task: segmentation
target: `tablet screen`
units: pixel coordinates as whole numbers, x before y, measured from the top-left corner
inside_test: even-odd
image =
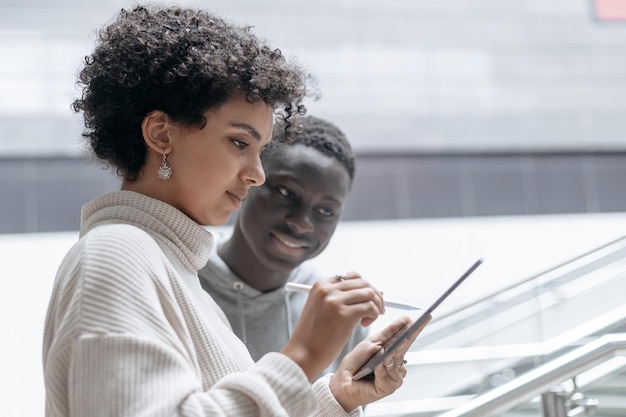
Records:
[[[353,376],[353,380],[358,380],[368,376],[372,380],[374,368],[384,361],[388,356],[392,355],[394,351],[402,342],[405,338],[409,338],[412,334],[420,329],[430,318],[431,313],[474,271],[483,261],[483,258],[479,259],[459,278],[412,324],[406,328],[402,328],[383,345],[384,350],[376,354],[364,364],[362,368]]]

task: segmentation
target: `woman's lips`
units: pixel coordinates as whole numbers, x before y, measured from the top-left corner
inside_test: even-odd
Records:
[[[227,194],[233,203],[238,210],[241,206],[243,201],[246,197],[247,195],[247,191],[227,191]]]

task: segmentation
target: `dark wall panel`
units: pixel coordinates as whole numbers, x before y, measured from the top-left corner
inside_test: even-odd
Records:
[[[357,156],[357,170],[352,192],[342,215],[343,221],[387,219],[548,214],[626,211],[626,152],[622,153],[504,154],[362,154]],[[119,188],[119,180],[109,171],[103,170],[101,166],[70,158],[26,158],[0,160],[0,233],[10,233],[78,230],[81,205],[99,195]]]
[[[398,175],[394,166],[396,158],[384,156],[377,158],[371,158],[361,161],[357,161],[356,175],[353,184],[351,194],[342,214],[342,220],[348,220],[352,219],[369,220],[383,218],[389,216],[393,218],[397,217],[398,204],[396,200],[401,191],[396,189],[396,179]]]
[[[407,157],[402,160],[407,165],[406,174],[408,188],[405,192],[408,197],[410,206],[409,211],[409,217],[413,218],[426,217],[436,217],[459,216],[459,209],[462,205],[461,174],[458,160],[454,158],[448,158],[437,160],[433,158],[416,158]]]

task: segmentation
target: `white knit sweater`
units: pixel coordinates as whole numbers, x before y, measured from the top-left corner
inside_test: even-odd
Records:
[[[280,353],[270,353],[254,363],[244,345],[232,332],[222,311],[200,287],[196,271],[206,263],[213,244],[210,233],[170,205],[134,192],[118,191],[100,197],[83,207],[80,239],[65,257],[58,271],[46,319],[43,353],[47,417],[80,416],[133,416],[348,416],[329,391],[328,377],[320,379],[311,386],[302,370],[290,359]],[[356,409],[351,415],[360,415],[362,410]]]

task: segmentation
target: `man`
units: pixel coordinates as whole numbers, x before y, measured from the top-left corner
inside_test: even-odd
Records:
[[[251,188],[237,217],[231,236],[217,236],[217,248],[204,268],[199,271],[202,287],[210,293],[226,314],[235,332],[248,347],[255,361],[269,351],[279,351],[287,341],[299,318],[307,296],[303,294],[286,292],[283,287],[287,281],[308,284],[325,277],[317,275],[311,265],[304,262],[322,253],[334,232],[349,194],[355,171],[355,159],[351,147],[344,134],[334,124],[309,115],[298,120],[299,127],[291,139],[285,139],[285,129],[278,126],[268,147],[261,155],[267,181],[261,186]],[[366,330],[358,326],[339,357],[326,371],[333,372],[342,357],[367,335]]]

